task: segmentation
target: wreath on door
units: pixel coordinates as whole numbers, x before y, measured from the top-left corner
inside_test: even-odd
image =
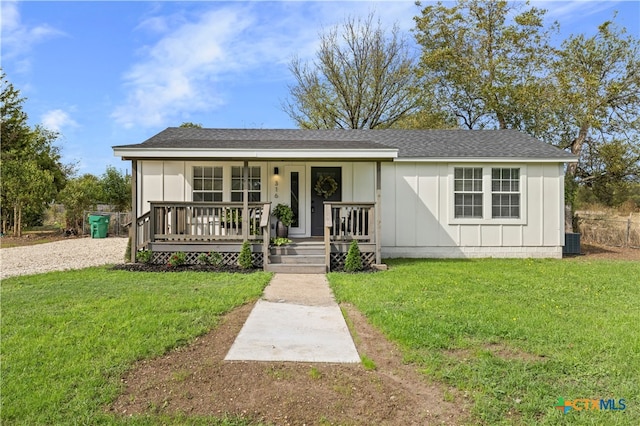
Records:
[[[338,188],[338,184],[334,178],[328,175],[324,176],[321,176],[316,183],[315,188],[316,193],[326,199],[332,196],[336,192]]]

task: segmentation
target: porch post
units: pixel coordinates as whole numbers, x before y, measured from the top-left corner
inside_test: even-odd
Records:
[[[325,252],[325,266],[326,272],[330,272],[331,270],[330,256],[331,252],[330,229],[333,225],[332,216],[332,206],[329,202],[324,204],[323,219],[324,238]]]
[[[375,263],[378,265],[382,264],[381,259],[381,161],[376,161],[376,187],[375,191],[376,195],[375,206],[375,251],[376,249],[375,258]]]
[[[242,233],[243,241],[247,241],[249,234],[249,219],[248,200],[249,182],[249,178],[248,176],[249,172],[248,161],[245,159],[243,169],[243,203],[242,226]]]
[[[131,190],[132,194],[131,207],[132,214],[131,221],[130,236],[131,240],[130,261],[135,264],[136,261],[136,253],[138,249],[137,242],[138,244],[138,234],[137,215],[138,211],[137,204],[137,160],[132,159],[131,182]]]

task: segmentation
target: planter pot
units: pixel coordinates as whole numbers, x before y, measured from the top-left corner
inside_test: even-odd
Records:
[[[277,220],[276,229],[276,236],[282,238],[288,238],[288,226],[285,226],[282,222],[278,221]]]

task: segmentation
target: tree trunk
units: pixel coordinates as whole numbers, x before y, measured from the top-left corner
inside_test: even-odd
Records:
[[[570,147],[571,153],[575,155],[579,158],[581,153],[582,148],[587,138],[589,126],[585,124],[580,129],[578,135],[572,142]],[[567,167],[567,175],[575,176],[578,167],[578,163],[569,163]]]
[[[13,213],[14,217],[13,224],[13,233],[14,237],[17,237],[18,235],[18,231],[16,226],[17,222],[18,213],[17,209],[17,205],[14,205]]]
[[[18,236],[16,237],[21,237],[22,235],[21,228],[22,208],[23,207],[19,206],[17,208],[17,219],[14,225],[15,226],[15,230],[14,235]]]
[[[590,126],[586,124],[583,124],[580,129],[577,137],[572,142],[570,147],[571,153],[575,155],[579,158],[581,154],[582,148],[586,140]],[[567,205],[565,205],[565,232],[575,232],[574,225],[574,209],[573,204],[574,200],[573,197],[575,194],[573,192],[567,201]],[[567,166],[567,170],[566,174],[568,180],[575,181],[578,166],[578,162],[574,163],[569,163]]]

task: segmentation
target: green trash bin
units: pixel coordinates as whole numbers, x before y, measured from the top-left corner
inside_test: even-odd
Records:
[[[110,216],[108,215],[89,215],[89,220],[91,236],[93,238],[106,238],[109,224]]]

